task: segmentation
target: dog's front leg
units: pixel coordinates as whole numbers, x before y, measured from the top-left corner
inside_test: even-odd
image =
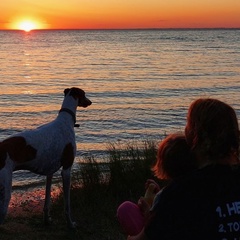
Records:
[[[52,220],[50,214],[50,209],[51,193],[51,189],[52,179],[53,175],[48,175],[46,178],[46,186],[45,195],[44,212],[44,221],[45,225],[47,225],[51,224]]]
[[[64,199],[65,207],[65,214],[68,226],[70,227],[68,228],[74,228],[76,227],[76,223],[72,221],[71,217],[70,200],[70,194],[71,176],[71,167],[67,169],[62,169],[61,176],[62,174],[63,186]]]

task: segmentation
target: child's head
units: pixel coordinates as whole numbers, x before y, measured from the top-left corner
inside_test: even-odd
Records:
[[[239,137],[240,135],[237,117],[235,112],[233,108],[227,104],[216,99],[204,98],[200,98],[193,102],[189,108],[187,119],[187,124],[185,130],[186,139],[197,159],[203,165],[207,161],[211,163],[221,163],[223,160],[230,161],[230,156],[235,155],[236,160],[238,161],[239,151]]]
[[[157,155],[157,160],[155,164],[152,169],[156,177],[163,179],[175,179],[184,175],[185,175],[195,169],[195,162],[193,158],[189,147],[183,134],[179,134],[175,133],[177,134],[172,134],[166,137],[159,145]]]

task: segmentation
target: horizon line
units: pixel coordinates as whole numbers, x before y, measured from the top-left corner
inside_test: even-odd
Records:
[[[240,30],[240,27],[187,27],[181,28],[183,27],[178,28],[172,27],[174,28],[87,28],[89,29],[81,28],[49,28],[33,29],[29,31],[70,31],[70,30],[75,31],[123,31],[146,30]],[[17,29],[0,29],[0,31],[23,31],[25,30]]]

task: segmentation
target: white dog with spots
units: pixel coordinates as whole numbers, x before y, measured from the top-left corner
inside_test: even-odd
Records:
[[[34,173],[47,176],[46,183],[46,189],[44,209],[44,220],[45,224],[49,224],[51,220],[49,213],[52,177],[54,173],[62,167],[61,175],[62,175],[65,206],[65,212],[68,225],[71,228],[75,228],[75,223],[71,220],[70,203],[70,181],[71,169],[76,153],[76,148],[74,127],[76,120],[76,111],[77,107],[87,107],[93,103],[85,96],[85,92],[78,88],[64,89],[65,97],[58,115],[55,120],[39,127],[37,129],[25,131],[10,137],[0,143],[0,224],[3,222],[6,215],[11,196],[12,184],[12,172],[18,170],[29,170]]]

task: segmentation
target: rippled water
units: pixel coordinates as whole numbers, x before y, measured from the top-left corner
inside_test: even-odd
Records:
[[[108,142],[147,139],[159,139],[166,133],[183,130],[185,125],[187,109],[190,103],[198,97],[214,97],[233,105],[239,117],[240,113],[240,30],[162,30],[144,31],[34,31],[27,33],[19,31],[0,31],[0,77],[1,81],[0,96],[0,141],[14,133],[36,127],[54,119],[60,109],[63,98],[63,90],[68,87],[82,87],[93,103],[88,109],[78,109],[77,118],[80,128],[75,130],[78,149],[78,158],[87,153],[98,156],[104,153]],[[20,172],[15,174],[15,184],[23,184],[27,181],[35,181],[30,173]]]

